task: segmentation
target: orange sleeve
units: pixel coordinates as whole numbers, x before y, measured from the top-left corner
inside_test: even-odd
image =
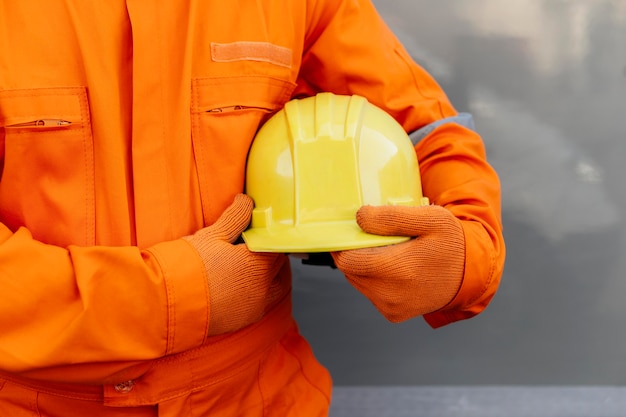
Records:
[[[454,116],[456,112],[438,83],[421,67],[415,63],[395,36],[378,14],[370,0],[318,0],[310,2],[308,12],[309,28],[305,42],[302,66],[294,96],[308,96],[327,91],[339,94],[357,94],[365,97],[374,104],[386,110],[410,132],[445,117]]]
[[[13,233],[0,223],[0,292],[4,300],[0,307],[0,370],[29,375],[31,371],[71,364],[108,363],[101,371],[110,374],[115,362],[139,361],[181,351],[201,344],[206,337],[208,322],[207,282],[201,261],[195,250],[183,239],[158,244],[145,251],[132,247],[70,247],[66,249],[41,243],[32,239],[30,232],[23,228]],[[81,375],[81,379],[95,380],[107,376],[97,374],[99,368],[95,366],[91,375]]]
[[[319,0],[309,7],[309,31],[296,95],[311,95],[325,90],[340,94],[359,94],[388,112],[409,132],[424,128],[446,118],[454,119],[457,114],[441,87],[423,68],[416,64],[381,18],[369,0],[345,0],[341,1]],[[497,175],[487,161],[482,139],[476,133],[450,121],[434,128],[417,143],[416,150],[420,164],[424,193],[434,203],[447,207],[463,222],[466,244],[466,261],[464,277],[460,290],[452,302],[440,311],[425,316],[426,320],[433,328],[476,315],[485,308],[497,290],[504,266],[505,252],[500,213],[500,183]]]
[[[425,316],[426,321],[433,327],[439,327],[452,322],[472,317],[483,311],[496,293],[504,267],[505,249],[501,220],[500,185],[497,174],[487,162],[483,142],[479,135],[472,131],[455,123],[446,123],[436,128],[416,145],[416,150],[420,164],[420,169],[424,194],[430,197],[432,203],[449,208],[462,222],[465,236],[466,248],[464,276],[461,287],[455,298],[443,309]]]

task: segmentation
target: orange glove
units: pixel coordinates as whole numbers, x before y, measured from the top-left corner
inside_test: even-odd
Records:
[[[344,274],[351,284],[367,297],[382,314],[390,321],[397,322],[438,310],[450,302],[459,290],[464,275],[465,255],[465,242],[463,229],[460,221],[446,208],[435,205],[420,207],[386,206],[362,206],[357,213],[357,223],[366,232],[379,235],[389,235],[417,237],[408,241],[390,246],[360,249],[332,253],[336,265]]]
[[[277,274],[287,260],[286,255],[274,253],[251,253],[244,243],[234,244],[250,222],[253,206],[252,198],[240,193],[214,224],[200,230],[193,235],[185,238],[199,253],[204,263],[208,278],[210,302],[209,335],[216,335],[238,330],[261,319],[266,311],[280,301],[290,288],[290,283],[284,274]]]

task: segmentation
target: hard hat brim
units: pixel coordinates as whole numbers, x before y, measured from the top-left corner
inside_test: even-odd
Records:
[[[243,232],[242,236],[249,250],[255,252],[304,253],[332,252],[346,250],[390,245],[407,241],[410,237],[398,236],[383,236],[370,234],[363,231],[355,221],[351,222],[345,221],[343,222],[331,222],[323,224],[319,223],[304,225],[275,226],[271,229],[263,228],[251,228]]]

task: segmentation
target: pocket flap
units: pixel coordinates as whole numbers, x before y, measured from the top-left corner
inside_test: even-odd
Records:
[[[56,88],[25,89],[0,91],[0,127],[4,127],[44,119],[54,119],[65,120],[75,123],[84,123],[83,116],[89,113],[85,111],[87,106],[86,89],[82,87],[60,87]]]
[[[263,108],[270,110],[275,110],[282,106],[289,98],[291,93],[295,87],[294,83],[284,80],[265,76],[243,75],[244,76],[230,77],[198,78],[193,81],[194,98],[192,112],[204,112],[215,109],[236,106],[243,106]]]

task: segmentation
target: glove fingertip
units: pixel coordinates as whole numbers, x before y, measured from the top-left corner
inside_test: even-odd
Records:
[[[382,209],[379,207],[368,205],[364,205],[357,210],[356,214],[356,218],[357,224],[362,227],[363,224],[367,224],[374,220],[378,212],[377,208],[378,209]]]
[[[235,195],[232,205],[245,207],[251,209],[254,205],[253,199],[249,196],[245,194],[241,193]]]
[[[397,234],[397,222],[394,207],[390,206],[363,206],[356,212],[356,221],[360,228],[367,233],[382,235]]]
[[[434,223],[432,220],[441,216],[443,208],[435,206],[364,206],[357,211],[356,221],[359,226],[364,232],[380,235],[416,236],[429,229],[429,224]]]
[[[213,226],[215,231],[231,243],[234,243],[249,224],[252,216],[252,210],[254,206],[253,200],[248,196],[244,194],[237,194],[234,198],[232,203],[227,208]]]

